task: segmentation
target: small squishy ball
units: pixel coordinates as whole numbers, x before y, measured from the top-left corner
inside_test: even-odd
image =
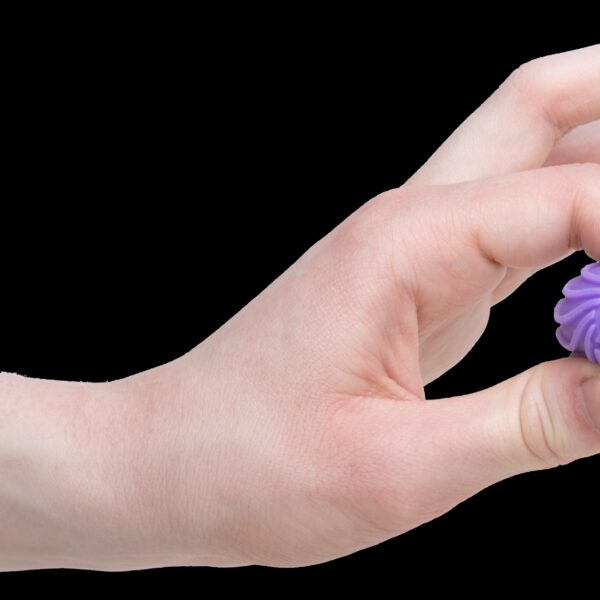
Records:
[[[554,316],[555,320],[560,326],[555,334],[563,347],[571,352],[573,356],[579,356],[587,358],[591,362],[600,364],[600,263],[588,265],[581,270],[581,275],[569,281],[563,289],[564,298],[559,301],[555,309]]]

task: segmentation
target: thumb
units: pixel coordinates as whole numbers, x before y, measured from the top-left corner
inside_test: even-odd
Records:
[[[445,400],[428,402],[429,417],[444,434],[444,455],[441,460],[448,463],[443,466],[463,483],[467,492],[473,493],[495,482],[523,472],[552,467],[600,452],[600,368],[582,359],[569,358],[553,362],[544,363],[498,385],[477,393]]]

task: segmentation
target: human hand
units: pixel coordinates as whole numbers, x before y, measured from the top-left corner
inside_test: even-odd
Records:
[[[600,452],[600,368],[581,359],[566,359],[540,365],[510,380],[476,394],[430,402],[424,401],[423,387],[460,361],[484,331],[491,307],[514,291],[531,274],[579,249],[600,260],[600,44],[585,49],[540,59],[521,67],[452,136],[404,186],[373,198],[312,248],[252,302],[193,351],[167,365],[94,389],[86,403],[95,419],[88,419],[87,454],[97,457],[97,480],[110,491],[99,512],[93,498],[100,485],[87,487],[82,504],[97,515],[87,523],[68,509],[74,522],[70,559],[54,547],[45,565],[118,569],[180,564],[217,565],[261,564],[287,566],[317,563],[373,545],[437,517],[486,486],[518,473],[550,467]],[[75,416],[70,427],[76,432],[83,421]],[[104,391],[113,401],[99,402]],[[85,531],[86,543],[76,541]]]

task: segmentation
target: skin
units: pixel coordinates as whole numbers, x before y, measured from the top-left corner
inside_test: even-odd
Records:
[[[268,288],[193,351],[166,365],[118,381],[96,384],[37,380],[10,374],[0,375],[0,568],[6,570],[57,567],[121,570],[173,565],[305,565],[325,561],[378,543],[435,518],[483,488],[518,473],[552,467],[600,452],[600,368],[578,358],[541,364],[501,384],[472,395],[425,403],[423,388],[462,359],[485,329],[491,308],[536,271],[580,249],[600,260],[600,44],[588,48],[536,60],[517,69],[407,183],[372,199],[309,250]]]

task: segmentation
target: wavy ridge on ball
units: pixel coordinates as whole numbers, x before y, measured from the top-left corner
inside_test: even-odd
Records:
[[[556,332],[556,336],[563,347],[577,356],[586,357],[589,361],[600,364],[600,263],[594,263],[583,268],[580,275],[567,283],[563,289],[564,298],[559,301],[554,312],[555,321],[560,325]]]

